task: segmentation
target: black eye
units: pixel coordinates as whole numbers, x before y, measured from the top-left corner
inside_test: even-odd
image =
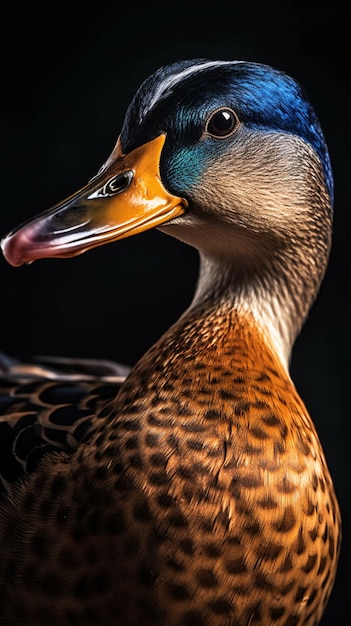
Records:
[[[225,137],[231,134],[235,129],[239,122],[239,121],[234,111],[228,108],[222,108],[224,109],[219,109],[212,113],[207,122],[206,129],[207,133],[215,137],[220,138]]]

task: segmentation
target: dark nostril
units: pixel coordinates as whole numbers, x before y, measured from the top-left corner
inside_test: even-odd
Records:
[[[134,175],[133,170],[126,170],[126,171],[116,175],[111,178],[106,182],[104,186],[96,190],[90,195],[88,199],[100,197],[107,197],[116,195],[126,190],[130,185],[133,179]]]
[[[112,195],[120,193],[128,188],[133,178],[133,172],[130,170],[122,173],[112,178],[106,183],[104,187],[108,195]]]

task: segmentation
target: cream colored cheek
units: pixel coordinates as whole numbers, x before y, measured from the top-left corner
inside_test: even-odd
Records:
[[[236,221],[249,227],[280,226],[285,225],[287,219],[296,221],[309,210],[311,195],[319,193],[321,182],[321,166],[311,147],[297,137],[277,133],[273,133],[267,137],[255,136],[243,145],[235,146],[232,151],[222,157],[221,162],[210,164],[194,192],[195,202],[210,209],[215,213],[217,208],[220,219],[232,223]]]

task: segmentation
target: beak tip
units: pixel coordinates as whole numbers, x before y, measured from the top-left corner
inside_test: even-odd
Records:
[[[3,255],[5,259],[10,265],[14,267],[18,267],[26,263],[30,263],[32,260],[28,254],[29,249],[28,244],[28,240],[21,231],[17,232],[11,232],[7,235],[1,240],[1,248]]]

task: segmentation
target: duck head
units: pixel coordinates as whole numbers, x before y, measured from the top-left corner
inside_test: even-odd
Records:
[[[8,262],[15,266],[41,258],[74,256],[94,247],[156,227],[196,247],[201,255],[200,279],[194,302],[206,296],[210,283],[218,290],[231,289],[233,293],[272,291],[283,307],[288,302],[283,294],[288,291],[290,318],[294,310],[295,322],[289,325],[287,344],[291,345],[309,308],[324,274],[330,247],[333,192],[332,173],[326,144],[317,118],[302,89],[291,77],[268,66],[250,62],[213,61],[198,59],[174,63],[158,70],[144,81],[130,104],[115,148],[96,176],[82,189],[63,202],[13,231],[2,240],[2,250]]]

